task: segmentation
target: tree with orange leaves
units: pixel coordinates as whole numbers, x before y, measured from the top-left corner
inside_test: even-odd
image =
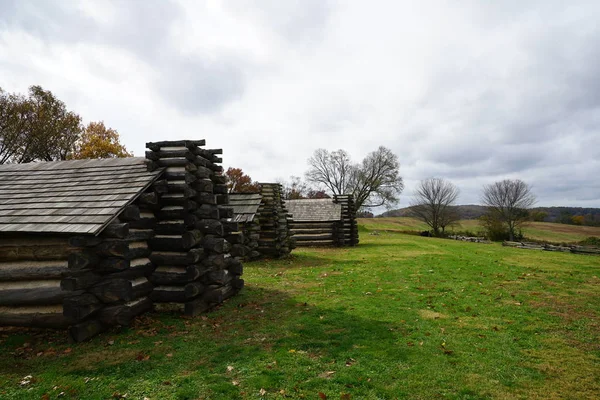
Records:
[[[253,182],[251,177],[247,175],[239,168],[235,168],[229,167],[225,174],[227,178],[227,183],[230,193],[246,193],[259,192],[260,190],[259,184],[257,182]]]
[[[133,156],[120,142],[120,137],[118,132],[114,129],[105,127],[104,123],[102,121],[98,122],[90,122],[82,134],[80,139],[77,143],[72,159],[116,158],[132,157]]]

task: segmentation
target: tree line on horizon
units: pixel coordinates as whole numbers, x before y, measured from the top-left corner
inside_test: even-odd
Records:
[[[353,194],[356,209],[366,209],[382,206],[390,207],[397,203],[404,188],[403,179],[400,175],[400,164],[396,155],[388,148],[382,146],[371,152],[360,162],[354,162],[346,151],[341,149],[336,151],[330,152],[324,149],[317,149],[308,161],[309,167],[304,177],[291,176],[289,180],[279,179],[278,183],[282,184],[284,199],[288,200],[308,198],[327,198],[337,195]],[[239,168],[230,167],[226,172],[230,192],[257,192],[259,188],[259,183],[254,181]]]
[[[24,163],[38,161],[56,161],[74,159],[127,157],[133,156],[120,142],[120,137],[117,131],[105,126],[103,121],[89,123],[84,125],[80,116],[76,113],[67,109],[66,104],[60,100],[50,91],[36,85],[29,87],[27,95],[16,93],[9,93],[0,88],[0,164],[11,163]]]
[[[375,207],[384,206],[390,207],[397,203],[404,188],[403,180],[399,173],[400,164],[397,157],[390,149],[380,146],[377,150],[369,153],[361,163],[353,163],[346,151],[340,150],[330,152],[324,149],[317,149],[308,161],[308,169],[305,173],[305,179],[293,176],[290,181],[282,181],[285,199],[324,198],[342,194],[353,194],[360,216],[374,216],[368,210]],[[487,237],[493,240],[513,240],[522,238],[521,225],[532,217],[529,211],[537,200],[529,185],[518,179],[505,179],[483,187],[482,192],[482,202],[486,208],[480,220]],[[420,182],[415,192],[408,214],[422,221],[429,226],[431,236],[446,236],[446,228],[456,225],[461,218],[456,205],[460,189],[444,178],[428,178]],[[259,184],[255,182],[239,168],[230,168],[226,171],[230,192],[258,192]]]

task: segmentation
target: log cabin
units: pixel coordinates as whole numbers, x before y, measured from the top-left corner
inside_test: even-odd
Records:
[[[286,208],[282,193],[282,185],[275,183],[260,183],[260,193],[230,193],[230,204],[233,208],[234,216],[232,220],[240,224],[243,238],[238,250],[248,259],[254,259],[262,257],[268,257],[277,258],[287,256],[295,246],[295,241],[290,229],[291,217]]]
[[[229,254],[230,245],[224,235],[235,238],[237,226],[223,223],[234,214],[227,206],[228,198],[218,150],[201,149],[205,141],[172,141],[146,144],[150,150],[144,158],[81,160],[0,165],[0,325],[68,329],[73,341],[85,340],[114,325],[127,325],[136,316],[151,309],[157,303],[174,303],[189,316],[204,312],[243,288],[241,261]]]
[[[286,204],[289,212],[292,216],[291,229],[298,247],[327,247],[356,246],[359,240],[354,203],[352,195],[338,195],[333,198],[317,199],[307,199],[287,200]]]

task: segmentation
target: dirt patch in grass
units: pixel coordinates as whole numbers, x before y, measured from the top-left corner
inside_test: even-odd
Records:
[[[431,319],[433,320],[438,319],[444,319],[448,318],[448,316],[442,313],[436,312],[431,310],[427,310],[426,309],[422,310],[419,310],[419,313],[422,319]]]
[[[93,351],[86,353],[70,362],[68,366],[68,370],[95,370],[101,362],[103,365],[116,365],[135,360],[140,358],[140,350],[138,349],[118,349],[118,351],[111,349],[105,349],[97,351]],[[145,356],[141,358],[143,360]]]

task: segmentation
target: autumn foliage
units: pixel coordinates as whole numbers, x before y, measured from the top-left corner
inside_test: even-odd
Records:
[[[91,122],[84,130],[77,144],[73,159],[117,158],[131,157],[134,155],[128,152],[124,146],[120,142],[120,138],[118,132],[113,129],[105,127],[104,123],[102,122]]]
[[[227,185],[230,193],[255,193],[260,191],[260,187],[258,182],[253,182],[251,177],[247,175],[239,168],[235,168],[229,167],[225,174],[227,178]]]
[[[9,163],[26,163],[36,161],[53,161],[71,159],[126,157],[132,156],[119,141],[119,135],[117,131],[104,126],[103,122],[92,122],[86,128],[82,123],[81,117],[76,113],[68,109],[65,103],[60,100],[50,91],[38,86],[31,86],[27,94],[8,93],[0,88],[0,164]]]

